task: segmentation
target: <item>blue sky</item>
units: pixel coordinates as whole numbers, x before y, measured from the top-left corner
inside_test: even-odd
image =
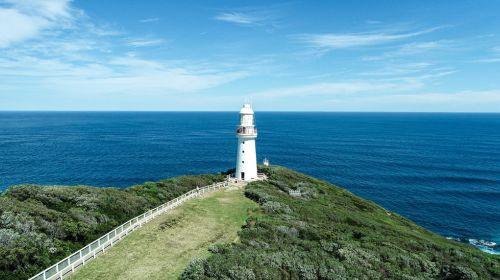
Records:
[[[500,112],[500,1],[494,1],[245,1],[68,1],[64,0],[26,1],[0,0],[0,110],[237,110],[243,101],[251,100],[257,110],[332,111],[439,111]]]

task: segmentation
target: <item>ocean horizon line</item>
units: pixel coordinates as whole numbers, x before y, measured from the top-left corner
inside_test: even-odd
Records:
[[[230,110],[0,110],[0,113],[233,113],[238,111]],[[259,110],[259,112],[266,113],[336,113],[377,114],[479,114],[484,115],[489,114],[493,114],[495,115],[500,114],[500,112],[485,112],[463,111],[341,111],[313,110],[309,111],[305,110]]]

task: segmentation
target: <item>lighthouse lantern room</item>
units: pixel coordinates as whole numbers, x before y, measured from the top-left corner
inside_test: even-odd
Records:
[[[257,172],[256,149],[255,140],[257,137],[257,129],[255,128],[254,117],[254,112],[250,104],[244,104],[240,111],[240,124],[237,129],[236,133],[238,140],[237,158],[235,175],[236,179],[248,181],[257,179]]]

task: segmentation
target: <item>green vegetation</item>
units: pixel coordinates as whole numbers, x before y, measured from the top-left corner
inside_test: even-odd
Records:
[[[17,279],[26,279],[55,263],[129,219],[182,194],[198,186],[204,186],[224,179],[224,175],[201,175],[197,176],[185,176],[154,182],[150,182],[125,189],[87,187],[83,186],[74,187],[25,185],[12,187],[0,195],[0,279],[4,280]]]
[[[171,213],[160,217],[136,232],[76,274],[75,279],[90,279],[90,271],[99,273],[101,279],[143,279],[145,275],[152,279],[169,279],[178,275],[182,279],[500,279],[500,256],[488,255],[469,245],[451,241],[418,226],[406,219],[333,185],[281,167],[261,168],[269,177],[269,181],[249,183],[244,195],[261,205],[257,208],[239,192],[225,191],[203,200],[192,201]],[[126,220],[198,186],[222,180],[224,175],[201,175],[181,177],[137,186],[122,190],[111,188],[16,186],[0,195],[0,279],[25,279],[63,258]],[[247,215],[246,223],[238,233],[238,243],[234,233]],[[301,195],[296,197],[289,195],[289,190],[299,190]],[[256,210],[247,213],[249,207]]]
[[[280,167],[262,169],[270,178],[265,182],[255,182],[248,185],[245,192],[246,196],[261,204],[260,212],[252,213],[239,235],[240,243],[214,246],[210,249],[211,255],[205,259],[194,259],[181,275],[180,279],[496,279],[500,278],[500,257],[484,253],[471,246],[447,240],[418,226],[406,219],[358,197],[341,188]],[[288,190],[300,190],[301,197],[293,197],[288,194]]]
[[[237,232],[245,222],[248,210],[253,209],[258,205],[245,197],[242,189],[229,189],[214,192],[203,198],[189,201],[175,209],[155,219],[133,233],[97,259],[77,271],[71,278],[75,280],[106,279],[176,279],[191,260],[196,257],[205,257],[209,254],[207,250],[212,244],[224,242],[234,242],[237,238]]]

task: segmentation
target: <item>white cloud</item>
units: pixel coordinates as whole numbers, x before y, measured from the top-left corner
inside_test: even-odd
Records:
[[[259,27],[263,28],[268,32],[272,32],[276,29],[280,27],[280,14],[287,4],[281,4],[275,5],[271,4],[263,8],[248,7],[242,8],[236,10],[221,12],[215,15],[213,19],[242,26],[253,27]]]
[[[135,38],[108,28],[94,25],[82,11],[73,15],[74,9],[65,1],[27,1],[16,4],[4,1],[5,5],[0,6],[0,18],[5,19],[2,15],[13,16],[17,22],[27,21],[14,28],[16,32],[10,32],[11,26],[0,25],[0,44],[5,47],[0,54],[0,103],[17,94],[31,94],[43,96],[51,96],[58,95],[62,98],[68,97],[91,96],[104,98],[108,93],[124,96],[147,94],[161,96],[176,93],[193,93],[220,86],[248,76],[249,72],[244,65],[224,66],[223,61],[210,63],[190,60],[176,61],[148,58],[146,53],[141,53],[139,47],[147,47],[163,44],[166,40],[155,38]],[[27,29],[20,33],[22,27]]]
[[[119,75],[113,71],[111,76],[78,76],[71,79],[65,79],[61,81],[50,79],[44,81],[49,88],[55,84],[54,89],[60,92],[62,88],[70,88],[77,89],[83,87],[94,92],[107,93],[119,93],[124,95],[133,94],[154,94],[167,95],[180,92],[195,92],[215,87],[244,77],[246,73],[229,72],[227,73],[214,71],[212,74],[202,74],[182,68],[160,70],[146,69],[147,71],[140,72],[136,70],[127,69],[127,72]]]
[[[7,22],[10,24],[0,24],[0,48],[6,47],[13,43],[19,42],[32,37],[38,34],[39,30],[48,24],[48,22],[41,18],[35,18],[22,14],[15,10],[9,9],[0,9],[0,16],[3,22]],[[16,28],[12,28],[13,25]]]
[[[432,51],[440,50],[449,47],[449,42],[445,41],[432,41],[428,42],[417,42],[405,44],[399,47],[396,50],[387,52],[377,56],[363,57],[362,59],[366,61],[374,61],[394,58],[412,56],[419,54],[426,53]]]
[[[496,105],[500,103],[500,90],[495,90],[477,91],[444,92],[429,93],[395,94],[390,94],[382,96],[352,96],[352,98],[342,98],[344,99],[333,98],[325,102],[325,106],[332,110],[353,111],[388,111],[411,112],[500,112],[500,107]]]
[[[474,60],[474,62],[483,63],[495,63],[500,62],[500,57],[494,57],[490,58],[480,59]]]
[[[194,92],[211,88],[245,77],[249,75],[246,71],[227,69],[220,67],[211,67],[195,68],[188,66],[197,64],[187,62],[182,65],[165,61],[158,61],[125,56],[117,57],[113,56],[102,58],[93,62],[84,63],[66,61],[54,58],[48,59],[42,59],[29,56],[25,56],[12,59],[0,58],[0,84],[5,88],[14,88],[18,81],[10,77],[23,77],[23,87],[18,89],[23,91],[30,90],[54,92],[65,94],[111,93],[130,94],[136,94],[140,93],[165,95],[176,92]]]
[[[2,20],[0,27],[0,48],[6,48],[13,44],[22,42],[35,37],[39,35],[42,31],[50,29],[57,26],[67,26],[71,21],[74,15],[69,6],[69,1],[65,0],[53,0],[35,1],[37,0],[17,1],[8,0],[0,3],[0,17]]]
[[[16,9],[20,10],[27,14],[35,16],[39,16],[54,20],[58,20],[61,18],[67,18],[71,16],[69,6],[70,1],[66,0],[4,0],[1,2],[12,5]]]
[[[491,52],[493,52],[492,56],[490,57],[479,59],[474,60],[471,62],[480,63],[495,63],[500,62],[500,45],[499,47],[495,47],[491,48]]]
[[[428,84],[437,82],[439,78],[458,72],[451,68],[436,68],[432,63],[422,62],[420,63],[409,63],[397,66],[389,66],[373,72],[360,73],[359,78],[342,81],[324,82],[311,83],[303,85],[276,88],[268,90],[253,93],[249,96],[264,98],[288,98],[313,97],[322,100],[333,97],[345,98],[354,95],[367,95],[381,96],[409,92],[413,92],[424,89]]]
[[[369,77],[392,77],[396,79],[410,75],[413,75],[413,78],[418,78],[422,80],[427,78],[431,79],[431,78],[435,79],[436,78],[441,77],[455,73],[457,71],[453,68],[449,67],[443,67],[437,66],[433,63],[427,62],[414,62],[410,63],[387,63],[384,67],[373,70],[359,73],[360,76]]]
[[[215,16],[214,19],[227,22],[234,23],[242,25],[252,25],[260,23],[264,19],[254,15],[246,13],[236,12],[222,12]]]
[[[141,39],[137,38],[135,39],[128,39],[126,43],[128,46],[137,47],[147,47],[160,45],[166,42],[162,39]]]
[[[250,96],[266,98],[278,98],[291,96],[295,97],[304,96],[321,96],[326,95],[331,96],[358,93],[373,93],[401,91],[406,91],[421,88],[423,83],[417,79],[402,79],[398,81],[379,80],[365,81],[330,82],[326,83],[315,83],[301,86],[280,88],[254,93]]]
[[[414,32],[398,33],[391,33],[387,31],[360,33],[351,33],[341,34],[337,33],[315,34],[309,34],[295,35],[294,38],[307,45],[314,48],[324,51],[357,47],[363,47],[384,44],[414,37],[435,31],[441,27],[437,27]]]

